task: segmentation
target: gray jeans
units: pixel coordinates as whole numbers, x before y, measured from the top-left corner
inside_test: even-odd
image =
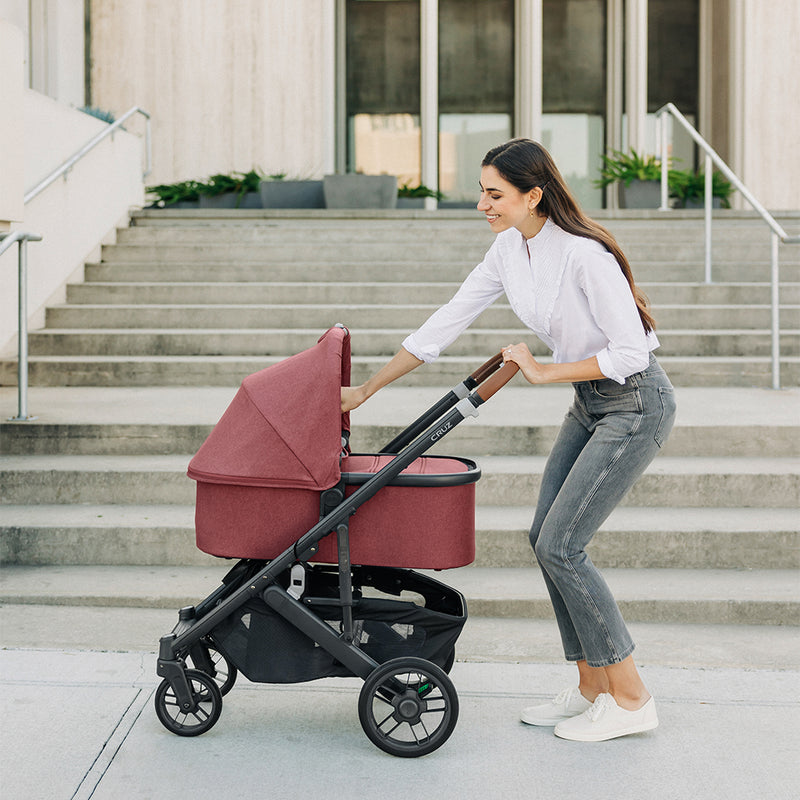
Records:
[[[551,598],[567,661],[585,660],[592,667],[603,667],[623,661],[634,650],[634,644],[608,586],[585,551],[594,534],[648,466],[666,440],[675,419],[674,389],[652,353],[648,369],[629,377],[623,385],[609,379],[574,384],[575,396],[545,467],[530,538]]]

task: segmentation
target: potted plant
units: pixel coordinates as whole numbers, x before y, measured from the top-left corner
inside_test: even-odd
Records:
[[[276,173],[261,180],[260,185],[261,204],[263,208],[325,208],[325,200],[322,180],[303,179],[297,178],[287,179],[285,173]]]
[[[359,173],[324,175],[323,180],[323,185],[326,208],[352,209],[361,208],[396,208],[398,197],[397,177],[393,175],[368,175]]]
[[[692,171],[670,170],[668,176],[670,196],[677,201],[676,206],[680,208],[692,209],[703,208],[705,203],[705,174],[700,171]],[[730,196],[733,190],[731,183],[718,171],[713,171],[712,176],[712,207],[717,208],[730,208]]]
[[[602,155],[603,165],[600,172],[600,179],[593,181],[599,189],[615,183],[619,186],[619,207],[624,208],[658,208],[660,204],[660,189],[661,167],[660,161],[653,156],[641,155],[632,148],[629,154],[618,151]]]
[[[170,184],[163,184],[146,187],[146,192],[156,198],[149,207],[154,208],[197,208],[199,199],[198,185],[196,181],[189,180]]]
[[[212,175],[207,182],[198,183],[197,187],[200,197],[200,208],[230,208],[241,209],[261,207],[261,198],[259,188],[263,176],[257,171],[253,169],[246,173],[234,172],[228,175],[224,174]]]
[[[443,200],[444,196],[441,192],[431,189],[423,184],[411,188],[408,184],[404,184],[398,188],[398,195],[397,208],[424,208],[424,200],[428,197],[432,197],[439,201]]]

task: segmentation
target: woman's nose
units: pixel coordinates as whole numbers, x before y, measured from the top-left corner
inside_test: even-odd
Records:
[[[481,196],[478,202],[477,206],[477,210],[481,211],[485,211],[490,207],[489,204],[484,196]]]

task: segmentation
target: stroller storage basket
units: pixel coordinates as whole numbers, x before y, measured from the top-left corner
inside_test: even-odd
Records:
[[[379,567],[354,570],[354,645],[380,663],[398,657],[421,657],[448,670],[453,661],[455,643],[466,620],[466,606],[460,593],[434,580],[410,571]],[[259,599],[251,599],[212,631],[211,637],[221,652],[252,682],[292,683],[336,676],[351,676],[352,672]],[[338,631],[341,627],[342,609],[335,601],[337,590],[337,574],[317,565],[309,570],[308,587],[319,597],[308,597],[302,601],[320,618]],[[407,592],[416,600],[386,597],[386,590],[397,596]]]
[[[410,568],[447,569],[472,563],[475,552],[474,532],[475,484],[481,472],[474,462],[466,459],[437,456],[425,456],[417,459],[390,484],[359,508],[350,520],[351,563]],[[230,485],[197,480],[195,525],[198,548],[214,556],[272,560],[293,544],[299,536],[319,521],[321,492],[307,489]],[[341,459],[342,480],[348,496],[372,477],[394,457],[386,455],[351,455]],[[337,563],[336,536],[328,536],[321,541],[315,561]]]

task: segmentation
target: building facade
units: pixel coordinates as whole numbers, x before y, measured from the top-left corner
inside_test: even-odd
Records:
[[[0,0],[0,14],[25,31],[28,85],[65,103],[94,106],[118,114],[137,104],[153,117],[153,184],[252,169],[307,178],[339,170],[396,174],[401,181],[440,189],[450,204],[474,203],[480,159],[488,148],[513,136],[533,136],[551,150],[570,185],[587,209],[613,205],[614,198],[595,187],[603,151],[616,150],[656,151],[655,111],[668,101],[675,104],[766,206],[775,209],[800,209],[800,161],[794,151],[800,130],[800,88],[786,77],[800,73],[800,0],[327,0]],[[697,160],[689,138],[676,131],[672,153],[684,169]]]

